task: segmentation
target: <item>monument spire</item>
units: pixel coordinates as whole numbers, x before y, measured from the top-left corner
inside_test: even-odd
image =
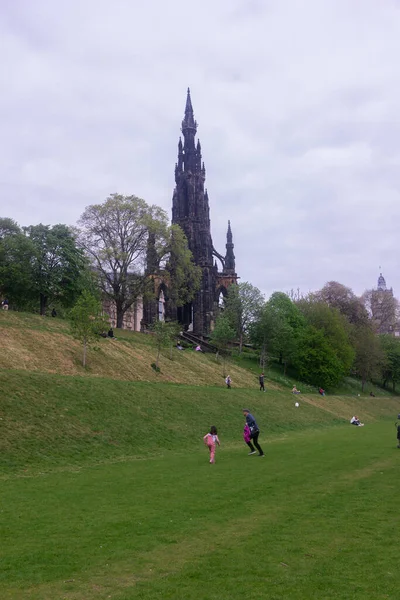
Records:
[[[233,249],[234,248],[232,231],[231,229],[230,220],[228,220],[227,240],[226,247],[225,265],[225,269],[224,269],[226,273],[235,273],[235,257]]]

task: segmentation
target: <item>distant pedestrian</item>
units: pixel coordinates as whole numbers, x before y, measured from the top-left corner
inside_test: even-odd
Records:
[[[265,392],[264,381],[264,373],[262,373],[259,377],[260,391],[261,391]]]
[[[215,455],[216,445],[220,446],[220,442],[217,433],[217,428],[211,425],[210,432],[206,434],[203,438],[205,444],[208,448],[210,453],[210,464],[215,464]]]
[[[398,416],[398,420],[395,424],[397,431],[397,439],[398,443],[397,448],[400,448],[400,413]]]
[[[225,380],[225,384],[226,383],[228,389],[231,389],[231,385],[232,381],[230,376],[228,375]]]
[[[51,317],[55,318],[56,316],[57,318],[57,313],[55,308],[53,308],[51,312]]]
[[[258,439],[260,431],[254,417],[247,408],[241,410],[245,416],[247,424],[250,430],[251,436],[251,441],[254,445],[258,452],[260,457],[265,457],[262,449],[258,443]]]
[[[319,389],[319,393],[321,396],[325,396],[325,391],[321,386]]]
[[[249,455],[255,454],[256,452],[255,448],[251,442],[251,432],[247,422],[246,422],[244,426],[243,437],[245,442],[248,446],[250,450]]]
[[[4,299],[2,302],[2,309],[4,310],[8,310],[9,308],[9,303],[8,299]]]

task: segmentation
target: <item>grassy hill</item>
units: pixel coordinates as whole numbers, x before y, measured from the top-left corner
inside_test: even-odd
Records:
[[[169,350],[163,353],[160,364],[161,372],[157,373],[150,367],[156,357],[153,336],[121,330],[116,331],[117,340],[98,338],[94,347],[89,350],[86,370],[82,365],[82,345],[70,335],[68,324],[60,319],[47,318],[29,314],[0,311],[0,331],[2,350],[0,357],[0,369],[20,369],[28,371],[109,378],[121,380],[151,382],[164,382],[203,385],[224,385],[222,367],[213,356],[196,352],[191,349],[180,351],[174,347],[171,360]],[[248,370],[232,363],[229,368],[234,387],[249,387],[257,385],[257,378]]]
[[[400,398],[388,395],[374,398],[359,396],[353,387],[350,395],[320,396],[302,385],[302,394],[294,398],[290,391],[291,380],[275,371],[267,382],[267,393],[257,391],[257,364],[245,357],[229,367],[235,387],[225,389],[220,366],[212,357],[187,350],[162,357],[160,375],[150,369],[155,355],[150,336],[121,332],[117,341],[99,339],[98,347],[90,352],[88,370],[80,366],[81,347],[70,336],[64,321],[0,312],[0,329],[3,343],[0,358],[0,531],[1,543],[0,598],[7,600],[148,600],[156,598],[179,600],[273,600],[397,598],[397,530],[398,494],[396,484],[398,460],[393,422],[400,411]],[[266,455],[264,459],[249,455],[242,439],[244,405],[253,411],[261,428],[260,442]],[[222,445],[212,466],[201,439],[211,424],[217,425]],[[363,428],[350,427],[348,420],[356,412],[367,425]]]
[[[130,458],[142,458],[170,452],[178,453],[197,448],[210,424],[216,424],[226,444],[240,443],[243,423],[242,407],[250,407],[259,420],[264,439],[268,440],[280,433],[286,436],[292,432],[331,426],[346,422],[355,413],[368,423],[381,418],[394,418],[400,410],[400,399],[396,397],[375,398],[337,395],[323,398],[306,388],[299,398],[300,408],[296,410],[290,389],[268,379],[266,394],[258,392],[255,364],[245,359],[239,362],[248,368],[231,363],[229,368],[234,384],[231,390],[225,389],[221,365],[210,355],[196,353],[190,349],[183,351],[173,350],[173,361],[166,355],[161,358],[161,374],[156,374],[150,365],[155,354],[151,336],[128,332],[118,332],[118,341],[99,338],[96,348],[91,350],[87,370],[80,365],[81,347],[69,334],[68,325],[63,321],[24,314],[0,312],[0,331],[2,338],[2,351],[0,357],[0,465],[2,472],[27,472]]]

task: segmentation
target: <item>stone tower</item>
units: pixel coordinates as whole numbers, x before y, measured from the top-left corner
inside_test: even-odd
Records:
[[[180,226],[185,233],[194,261],[202,269],[201,287],[192,303],[179,308],[177,316],[180,323],[187,329],[199,335],[208,335],[212,331],[218,308],[218,301],[221,293],[225,294],[228,286],[236,282],[234,247],[230,222],[228,224],[226,251],[226,257],[221,256],[214,248],[211,234],[208,193],[205,187],[206,172],[202,158],[200,141],[195,139],[197,131],[197,123],[194,116],[190,93],[188,88],[184,117],[182,124],[183,143],[179,138],[178,149],[178,160],[175,166],[175,185],[172,203],[172,223]],[[217,262],[213,263],[213,257],[217,257],[222,265],[222,272],[218,271]]]
[[[396,321],[396,300],[395,300],[392,287],[388,290],[385,279],[381,272],[380,274],[376,291],[372,289],[371,302],[371,307],[372,317],[377,327],[378,334],[396,334],[397,329],[398,329]]]

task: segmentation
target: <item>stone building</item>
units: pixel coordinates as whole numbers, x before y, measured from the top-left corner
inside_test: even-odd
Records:
[[[377,328],[377,332],[380,334],[392,334],[399,338],[400,334],[397,311],[397,301],[393,293],[393,288],[387,288],[385,279],[380,272],[377,288],[372,290],[370,303],[372,316]]]
[[[195,264],[202,268],[201,287],[193,301],[175,310],[168,305],[168,282],[159,276],[155,282],[155,301],[146,303],[143,309],[143,328],[147,327],[157,319],[169,318],[180,322],[184,330],[191,331],[198,335],[208,335],[213,330],[221,295],[225,295],[229,286],[237,282],[233,238],[230,224],[228,220],[226,251],[224,257],[214,248],[211,234],[210,213],[208,192],[205,187],[206,171],[202,157],[200,141],[196,143],[197,123],[194,116],[190,93],[188,88],[184,116],[181,129],[183,138],[178,139],[178,159],[175,165],[175,187],[172,200],[172,223],[181,226],[186,236]],[[148,262],[151,263],[151,246],[149,249]],[[221,270],[219,270],[217,260],[220,264]]]
[[[172,200],[172,223],[181,226],[186,236],[195,264],[202,268],[201,287],[192,302],[181,307],[173,308],[169,303],[169,283],[163,272],[158,270],[157,259],[154,247],[155,238],[149,235],[146,272],[154,281],[154,299],[143,303],[141,299],[124,316],[124,328],[136,331],[148,329],[154,321],[167,319],[176,320],[182,325],[182,329],[201,336],[210,334],[214,326],[222,296],[226,295],[228,287],[237,282],[233,239],[230,221],[228,223],[225,256],[214,249],[211,233],[209,198],[205,186],[206,172],[201,152],[200,141],[195,139],[197,128],[189,90],[188,89],[184,117],[181,130],[183,138],[178,139],[178,159],[175,165],[175,187]],[[115,326],[115,308],[112,302],[105,302],[104,309],[111,318],[111,324]]]

